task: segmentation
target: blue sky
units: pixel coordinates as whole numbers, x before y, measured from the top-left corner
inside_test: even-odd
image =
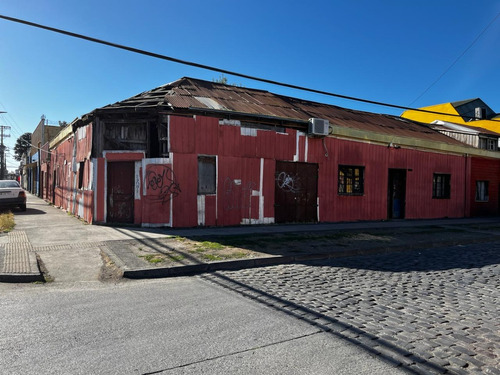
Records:
[[[360,98],[416,107],[480,97],[495,111],[500,112],[498,89],[500,81],[500,16],[455,65],[419,100],[413,103],[468,47],[500,11],[500,1],[425,0],[417,1],[293,1],[260,1],[120,0],[1,0],[0,14],[50,26],[186,60],[269,79]],[[0,19],[0,112],[0,124],[11,126],[11,138],[4,140],[12,154],[15,141],[24,132],[33,131],[43,113],[49,121],[70,121],[95,109],[186,76],[209,80],[219,78],[218,73],[142,56]],[[228,76],[229,82],[291,96],[379,113],[401,114],[398,110],[298,91]],[[9,157],[7,169],[12,170],[19,164]]]

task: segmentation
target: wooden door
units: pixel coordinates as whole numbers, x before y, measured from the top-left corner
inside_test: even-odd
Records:
[[[318,173],[318,164],[306,163],[277,161],[276,163],[275,186],[275,223],[298,222],[317,222],[317,195]]]
[[[134,168],[135,162],[109,162],[107,169],[107,222],[112,223],[134,223],[134,176],[135,178]]]

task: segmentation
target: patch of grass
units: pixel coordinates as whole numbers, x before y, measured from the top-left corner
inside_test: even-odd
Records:
[[[229,259],[241,259],[247,257],[247,254],[244,252],[236,252],[229,255]]]
[[[207,251],[207,249],[199,247],[195,248],[191,250],[188,250],[189,253],[203,253]]]
[[[145,255],[139,256],[139,257],[144,259],[150,263],[155,264],[163,262],[163,258],[161,256],[154,254],[147,254],[149,255]]]
[[[180,255],[175,255],[169,254],[168,256],[170,260],[175,261],[173,262],[178,262],[186,258],[184,256],[179,254]]]
[[[221,250],[225,248],[225,246],[217,242],[206,241],[202,241],[200,245],[201,247],[207,250]]]
[[[172,237],[174,238],[172,239],[182,242],[184,242],[188,239],[186,238],[178,235],[176,235]]]
[[[201,257],[204,260],[211,261],[215,261],[224,260],[224,258],[218,255],[210,254],[202,254]]]
[[[4,233],[9,232],[14,228],[15,224],[14,220],[14,216],[12,212],[8,211],[9,212],[1,213],[0,216],[0,232]]]
[[[234,259],[242,259],[247,257],[248,255],[247,253],[239,251],[240,252],[235,252],[227,254],[209,254],[211,253],[204,254],[200,254],[200,258],[205,261],[218,261]]]

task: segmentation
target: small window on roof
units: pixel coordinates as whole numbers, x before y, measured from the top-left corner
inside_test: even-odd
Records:
[[[487,150],[496,151],[497,149],[497,140],[492,138],[488,138],[487,143]]]

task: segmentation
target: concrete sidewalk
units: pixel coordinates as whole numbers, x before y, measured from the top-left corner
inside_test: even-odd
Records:
[[[24,232],[18,231],[13,231],[7,234],[7,243],[0,245],[0,282],[26,283],[30,282],[45,281],[39,269],[36,254],[33,250],[31,244]]]
[[[127,278],[149,278],[188,275],[226,269],[235,269],[330,258],[386,252],[411,250],[438,246],[457,245],[500,240],[500,218],[479,218],[424,220],[406,220],[375,222],[335,223],[253,226],[221,228],[194,228],[188,229],[115,227],[88,225],[36,197],[29,195],[27,212],[15,212],[16,227],[14,231],[0,237],[0,282],[31,282],[44,280],[37,263],[37,253],[44,257],[44,251],[65,249],[65,259],[58,265],[58,253],[53,253],[51,266],[65,268],[75,266],[71,273],[85,272],[76,262],[87,263],[86,252],[75,258],[67,257],[81,249],[93,249],[94,264],[102,263],[98,253],[104,254]],[[345,241],[317,251],[307,246],[292,250],[270,254],[263,250],[257,252],[255,257],[247,259],[207,262],[196,260],[167,267],[147,263],[132,251],[133,246],[149,247],[161,252],[163,248],[171,250],[167,240],[174,236],[203,238],[241,236],[255,237],[280,234],[315,233],[361,233],[370,231],[384,231],[391,234],[391,242],[371,241],[369,235],[365,241]],[[413,228],[420,228],[416,233]]]

